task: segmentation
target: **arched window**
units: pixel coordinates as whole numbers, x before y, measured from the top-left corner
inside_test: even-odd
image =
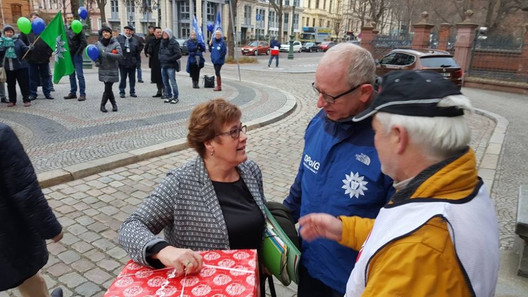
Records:
[[[11,9],[13,22],[15,22],[19,19],[18,18],[22,17],[22,5],[18,4],[11,4]]]

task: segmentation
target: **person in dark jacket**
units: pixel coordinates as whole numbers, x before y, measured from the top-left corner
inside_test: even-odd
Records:
[[[152,97],[163,97],[163,83],[161,73],[161,67],[159,58],[159,54],[162,31],[160,27],[155,27],[154,34],[154,38],[150,38],[147,49],[146,48],[149,59],[149,68],[151,68],[151,82],[156,83],[157,87],[157,93]]]
[[[53,52],[51,48],[41,39],[33,32],[26,34],[20,33],[20,38],[25,44],[30,45],[31,49],[23,55],[24,59],[29,63],[29,99],[34,101],[37,97],[37,90],[39,85],[41,84],[43,93],[46,99],[54,99],[51,95],[49,64],[50,59]],[[32,19],[36,19],[39,16],[35,15]]]
[[[196,32],[192,31],[189,38],[186,42],[187,47],[189,56],[187,62],[186,70],[190,75],[192,79],[193,84],[193,88],[199,88],[200,69],[204,67],[204,63],[205,61],[202,54],[205,50],[205,45],[203,42],[199,42],[197,38]]]
[[[24,42],[14,35],[15,33],[14,28],[9,25],[5,25],[3,30],[4,34],[0,48],[0,56],[5,63],[4,67],[6,72],[8,88],[9,100],[8,107],[12,107],[16,105],[17,100],[16,83],[18,82],[23,98],[24,106],[28,107],[31,106],[29,95],[29,76],[28,65],[26,61],[21,59],[24,54],[29,48]]]
[[[225,62],[225,56],[227,52],[227,48],[222,36],[222,32],[218,29],[215,33],[215,38],[210,39],[210,45],[211,59],[214,66],[217,84],[213,91],[222,91],[221,84],[221,80],[220,71],[222,67]]]
[[[48,262],[48,253],[46,245],[46,239],[52,239],[55,243],[63,238],[62,227],[49,206],[40,188],[33,166],[22,145],[13,130],[7,125],[0,123],[0,252],[0,291],[6,290],[17,287],[23,297],[39,297],[50,296],[44,279],[40,273],[40,269]],[[55,291],[51,296],[57,296]]]
[[[119,43],[122,49],[123,53],[123,58],[119,61],[120,79],[119,89],[121,98],[125,98],[126,79],[128,75],[130,87],[130,97],[137,97],[135,90],[135,85],[136,79],[135,74],[137,66],[138,60],[141,50],[140,50],[138,41],[133,36],[133,32],[134,28],[128,24],[124,29],[125,35],[119,35],[116,39]]]
[[[66,32],[72,60],[74,67],[75,71],[69,76],[70,86],[70,91],[68,95],[63,98],[66,99],[76,99],[77,85],[77,81],[78,79],[79,92],[79,96],[78,101],[82,101],[86,100],[86,85],[83,70],[83,52],[87,45],[87,41],[83,31],[76,33],[72,31],[71,25],[74,19],[72,14],[68,14],[66,17],[67,26],[66,24]]]
[[[178,86],[176,80],[176,74],[180,69],[181,48],[169,28],[164,28],[159,50],[159,60],[161,67],[161,71],[164,88],[165,103],[175,104],[180,100],[178,99],[179,95]]]
[[[270,44],[270,50],[272,49],[277,50],[279,51],[276,55],[272,54],[270,56],[268,64],[268,68],[270,67],[273,60],[275,57],[276,63],[276,67],[278,67],[279,63],[279,57],[280,49],[281,45],[279,41],[275,38],[274,37]]]
[[[100,109],[103,112],[107,112],[106,107],[106,103],[110,100],[112,107],[112,111],[116,112],[118,109],[112,87],[114,83],[119,81],[119,61],[122,57],[122,50],[119,43],[112,36],[112,29],[106,26],[101,28],[102,38],[98,41],[97,46],[99,50],[99,57],[96,61],[96,66],[99,67],[98,73],[99,81],[104,82],[105,88],[102,98]]]

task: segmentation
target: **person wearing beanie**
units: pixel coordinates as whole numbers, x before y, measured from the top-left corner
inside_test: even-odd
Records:
[[[199,88],[199,85],[200,69],[204,67],[204,63],[205,61],[202,54],[205,50],[205,45],[202,40],[198,41],[196,32],[192,31],[189,38],[186,42],[189,55],[187,62],[186,70],[190,75],[192,79],[193,84],[193,88]]]
[[[135,90],[136,77],[135,76],[136,69],[141,50],[138,43],[137,39],[133,38],[133,32],[134,28],[128,24],[124,29],[125,35],[119,35],[116,39],[119,43],[123,51],[123,59],[120,60],[119,65],[120,77],[121,79],[119,85],[120,97],[125,98],[126,79],[128,78],[130,86],[130,97],[137,97]]]
[[[180,71],[180,66],[181,50],[179,45],[169,28],[165,28],[163,31],[159,49],[159,63],[160,61],[162,79],[164,87],[164,97],[166,98],[164,102],[174,104],[178,103],[179,93],[175,74]]]
[[[145,51],[149,58],[149,68],[151,68],[151,83],[155,83],[157,87],[157,93],[152,97],[156,98],[157,97],[163,97],[163,86],[164,86],[161,73],[161,67],[159,59],[160,43],[161,43],[162,31],[160,27],[154,27],[154,37],[149,39]]]
[[[116,112],[118,109],[112,88],[113,84],[119,81],[119,61],[123,58],[121,46],[112,36],[112,29],[104,25],[101,29],[101,39],[98,41],[97,46],[100,53],[95,65],[100,69],[98,71],[99,81],[104,82],[105,86],[105,89],[102,97],[100,109],[103,112],[107,112],[106,107],[106,103],[110,100],[112,107],[112,111]]]
[[[28,63],[24,60],[21,59],[25,52],[30,48],[21,40],[15,34],[14,28],[9,25],[5,25],[3,31],[4,35],[1,39],[0,52],[0,57],[6,72],[8,88],[9,100],[8,107],[12,107],[16,105],[17,99],[16,84],[18,81],[24,104],[27,107],[31,106],[29,95],[29,78]]]
[[[215,37],[210,40],[210,45],[211,59],[214,66],[217,84],[213,91],[222,91],[221,84],[221,80],[220,71],[222,67],[225,62],[225,56],[227,52],[226,44],[223,39],[222,33],[220,30],[216,30]]]

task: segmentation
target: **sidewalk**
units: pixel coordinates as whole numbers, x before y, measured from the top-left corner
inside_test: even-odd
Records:
[[[171,168],[182,165],[196,155],[194,151],[184,148],[185,120],[188,113],[196,103],[219,96],[228,98],[241,106],[244,116],[244,122],[252,127],[248,133],[248,155],[261,166],[267,200],[281,201],[285,197],[297,171],[302,149],[304,130],[308,122],[317,111],[311,85],[318,54],[296,54],[294,61],[281,58],[279,69],[267,68],[267,64],[241,65],[242,81],[238,80],[237,65],[225,65],[222,71],[226,89],[220,93],[204,89],[195,92],[190,87],[190,79],[179,73],[178,82],[184,99],[174,107],[149,97],[154,94],[154,86],[149,84],[139,85],[137,99],[118,99],[119,112],[104,114],[98,111],[98,100],[93,93],[102,93],[94,73],[90,78],[90,91],[88,101],[82,102],[58,99],[67,88],[64,82],[56,86],[55,100],[38,99],[32,108],[17,107],[14,111],[0,105],[1,120],[15,125],[17,133],[31,146],[28,150],[33,162],[42,168],[38,176],[42,182],[50,179],[49,172],[65,172],[73,180],[45,188],[44,193],[67,232],[62,242],[49,244],[50,260],[43,270],[50,288],[62,286],[66,296],[102,296],[129,258],[117,244],[117,231],[121,223],[142,201]],[[501,188],[504,169],[499,161],[509,157],[504,155],[503,142],[507,139],[511,124],[499,114],[490,113],[485,110],[502,111],[485,104],[485,108],[468,118],[473,131],[472,144],[476,151],[481,175],[495,198],[495,188]],[[502,255],[497,297],[524,296],[528,289],[528,280],[515,276],[516,258],[509,244],[512,236],[510,217],[500,211]],[[467,90],[471,99],[492,101],[498,96],[514,96],[471,90]],[[295,284],[284,288],[276,280],[277,296],[296,296]],[[0,297],[19,296],[17,291],[1,292]],[[208,65],[201,74],[212,74],[212,68]],[[502,207],[515,208],[513,204],[500,202]],[[299,62],[309,66],[303,67],[310,71],[294,73],[303,68]],[[144,80],[151,77],[144,72]],[[61,161],[71,165],[62,166]]]

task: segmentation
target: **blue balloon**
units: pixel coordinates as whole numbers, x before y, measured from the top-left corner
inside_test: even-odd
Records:
[[[96,45],[91,44],[87,46],[86,51],[87,55],[94,61],[95,61],[98,59],[99,55],[99,50]]]
[[[44,20],[40,18],[35,18],[31,23],[32,29],[35,34],[39,34],[44,30],[46,25],[45,24]]]
[[[80,6],[78,10],[78,13],[81,19],[85,20],[86,19],[88,15],[88,11],[87,10],[84,6]]]
[[[212,22],[208,22],[207,26],[207,30],[210,32],[212,32],[214,28],[214,24]]]

